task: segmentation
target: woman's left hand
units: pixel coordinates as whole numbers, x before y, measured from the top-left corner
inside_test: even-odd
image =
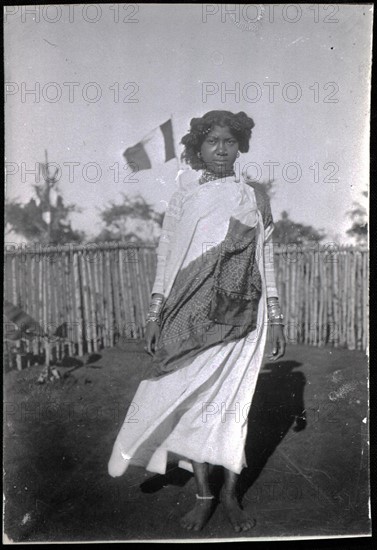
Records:
[[[270,325],[270,329],[272,338],[271,337],[272,346],[271,353],[268,357],[273,361],[277,360],[284,356],[286,346],[286,342],[284,334],[283,325]]]

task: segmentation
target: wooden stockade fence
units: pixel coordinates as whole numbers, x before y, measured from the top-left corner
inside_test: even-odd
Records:
[[[340,247],[332,243],[322,245],[317,245],[315,249],[302,249],[298,246],[284,246],[275,252],[276,277],[281,306],[285,316],[287,342],[292,343],[303,343],[311,345],[331,344],[337,347],[345,347],[352,350],[357,349],[366,350],[368,345],[369,254],[367,249],[348,247]]]
[[[15,326],[5,318],[4,330],[6,349],[16,348],[17,367],[22,368],[21,357],[43,356],[47,364],[69,356],[81,356],[87,353],[95,353],[104,348],[114,346],[120,338],[135,340],[143,337],[145,324],[156,267],[155,246],[124,243],[94,243],[86,245],[69,245],[36,249],[15,247],[5,252],[5,300],[20,308],[33,318],[42,330],[20,329],[21,335],[14,337]],[[368,250],[330,245],[317,245],[317,249],[302,249],[296,246],[282,246],[274,252],[279,296],[285,318],[288,343],[304,343],[312,345],[330,344],[355,349],[367,350],[368,322]]]

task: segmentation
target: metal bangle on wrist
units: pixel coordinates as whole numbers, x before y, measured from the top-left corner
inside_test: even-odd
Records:
[[[272,325],[277,325],[284,326],[283,319],[284,319],[283,315],[281,315],[278,317],[269,318],[269,323],[272,327]]]
[[[160,316],[152,313],[148,313],[146,319],[146,324],[151,323],[149,322],[154,322],[158,325],[162,324],[161,323],[161,321]]]
[[[283,321],[284,317],[281,311],[278,298],[276,297],[270,297],[272,298],[268,298],[267,302],[268,318],[270,325],[279,325],[284,326],[284,325]]]
[[[148,313],[147,312],[146,321],[146,325],[150,322],[154,322],[158,324],[159,325],[161,324],[160,313],[162,309],[164,298],[161,296],[154,296],[151,300]]]

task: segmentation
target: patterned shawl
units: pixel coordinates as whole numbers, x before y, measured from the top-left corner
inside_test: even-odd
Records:
[[[191,193],[181,209],[178,224],[186,228],[185,219],[190,219],[185,231],[177,232],[177,238],[173,239],[170,260],[174,257],[174,249],[178,250],[181,258],[186,258],[186,264],[182,260],[173,281],[161,313],[161,330],[153,362],[155,377],[185,366],[189,360],[202,351],[214,345],[242,338],[255,329],[259,302],[262,289],[261,277],[256,259],[259,252],[257,245],[259,232],[273,221],[268,203],[260,193],[255,193],[243,182],[235,182],[233,177],[224,182],[218,181],[205,183],[207,193],[200,197],[198,186]],[[217,230],[215,225],[211,226],[211,235],[217,244],[190,256],[190,250],[198,248],[198,240],[202,238],[200,228],[205,226],[207,215],[209,220],[218,220],[220,234],[225,222],[227,229],[215,240],[213,235]],[[207,208],[193,208],[199,201],[207,201]],[[223,201],[229,202],[232,195],[232,204],[227,208]],[[183,254],[187,247],[189,260]]]

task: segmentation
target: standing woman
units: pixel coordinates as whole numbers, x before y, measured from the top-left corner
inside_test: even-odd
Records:
[[[275,281],[271,238],[273,223],[268,197],[234,174],[234,164],[240,153],[247,153],[254,123],[244,112],[212,111],[191,120],[190,130],[182,139],[184,150],[182,157],[194,170],[202,171],[193,181],[181,185],[171,198],[164,220],[157,255],[157,269],[146,330],[147,351],[153,356],[153,376],[141,382],[133,399],[138,411],[134,419],[127,416],[115,442],[109,464],[109,474],[114,477],[122,475],[130,464],[142,465],[149,471],[165,474],[169,453],[179,461],[179,466],[194,473],[197,489],[196,502],[192,510],[182,518],[181,525],[187,529],[201,530],[214,510],[214,495],[209,480],[209,466],[215,465],[224,467],[224,483],[220,498],[235,532],[245,531],[253,527],[253,521],[239,505],[236,496],[236,487],[239,474],[246,465],[244,446],[247,433],[247,417],[263,358],[268,328],[271,332],[272,359],[277,360],[285,354],[285,340]]]

